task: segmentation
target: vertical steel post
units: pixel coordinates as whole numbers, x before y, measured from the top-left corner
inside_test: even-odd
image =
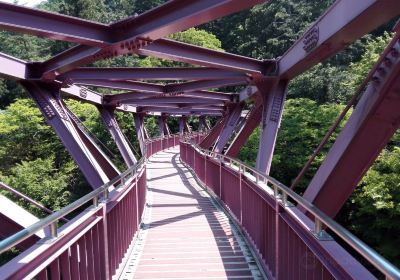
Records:
[[[144,155],[145,151],[145,142],[146,138],[144,129],[144,115],[139,113],[135,113],[137,114],[133,114],[134,118],[136,132],[140,147],[142,155]]]
[[[262,131],[259,144],[259,148],[257,157],[256,168],[260,171],[269,174],[278,131],[280,126],[284,104],[286,96],[287,90],[287,81],[279,81],[272,89],[270,93],[263,92],[263,104],[262,127]]]

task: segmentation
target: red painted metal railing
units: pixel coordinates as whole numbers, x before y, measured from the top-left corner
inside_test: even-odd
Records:
[[[111,279],[111,277],[120,273],[124,262],[124,257],[129,250],[134,241],[140,225],[146,198],[146,167],[145,160],[141,159],[137,164],[106,184],[57,212],[40,221],[40,225],[34,225],[4,240],[0,244],[1,253],[5,251],[28,237],[41,228],[50,226],[52,235],[39,242],[0,268],[0,279],[19,279],[26,278],[49,279]],[[153,139],[146,141],[146,158],[159,151],[178,145],[180,135],[171,135]],[[63,219],[65,215],[86,204],[92,200],[94,204],[57,230],[58,220]],[[99,203],[99,197],[103,198]]]
[[[238,161],[229,157],[202,149],[198,146],[188,142],[180,142],[180,150],[181,160],[192,169],[199,179],[213,196],[226,208],[247,237],[255,253],[269,278],[276,279],[376,279],[373,275],[329,235],[322,229],[327,228],[338,238],[346,243],[385,275],[389,279],[400,279],[400,271],[373,250],[310,203],[274,179],[253,169]],[[314,222],[290,202],[303,206],[315,218]]]

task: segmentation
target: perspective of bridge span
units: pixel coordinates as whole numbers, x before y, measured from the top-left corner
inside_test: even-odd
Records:
[[[166,39],[168,35],[185,30],[268,1],[256,0],[172,0],[147,12],[108,25],[31,8],[0,2],[0,28],[5,30],[69,42],[77,45],[43,62],[28,62],[0,53],[0,75],[15,80],[25,88],[80,169],[93,191],[55,213],[38,205],[51,214],[40,220],[1,195],[1,254],[16,246],[23,252],[0,268],[0,279],[298,279],[400,279],[400,271],[354,235],[333,220],[362,177],[399,127],[400,113],[400,23],[394,29],[394,37],[366,78],[360,89],[325,137],[325,143],[351,107],[358,102],[302,197],[269,175],[273,152],[280,124],[289,81],[340,51],[365,34],[400,15],[399,0],[337,0],[280,58],[264,61]],[[126,165],[126,171],[119,171],[64,102],[64,98],[73,98],[96,106]],[[115,68],[83,67],[96,61],[128,54],[154,57],[194,65],[180,68]],[[141,158],[136,157],[115,119],[115,111],[131,112],[140,145]],[[235,158],[253,131],[260,123],[262,128],[256,166],[250,167]],[[158,117],[160,134],[159,138],[148,138],[143,118],[150,115]],[[180,117],[179,134],[171,134],[167,124],[169,116]],[[126,93],[100,94],[86,87],[104,88],[127,91]],[[187,122],[187,117],[199,117],[199,131],[192,131]],[[323,141],[292,185],[294,187],[324,144]],[[30,198],[1,183],[1,187],[34,203]],[[242,86],[241,92],[228,93],[223,87]],[[68,221],[65,216],[79,208],[81,212]],[[217,118],[216,124],[209,128],[209,118]],[[245,103],[253,105],[245,111]]]

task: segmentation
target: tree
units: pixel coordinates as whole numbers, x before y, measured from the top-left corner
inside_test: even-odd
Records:
[[[315,101],[304,98],[286,100],[280,131],[279,131],[272,163],[271,175],[283,183],[290,186],[292,181],[297,175],[303,166],[319,143],[334,120],[339,114],[344,106],[335,104],[330,104],[318,105]],[[254,166],[258,151],[253,147],[258,147],[260,136],[260,130],[258,127],[241,150],[238,157],[246,163]],[[300,193],[307,186],[316,170],[318,168],[337,134],[334,134],[331,140],[314,162],[309,170],[302,179],[297,189]]]

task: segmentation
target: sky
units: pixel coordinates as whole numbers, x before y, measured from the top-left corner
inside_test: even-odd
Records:
[[[18,0],[18,4],[20,5],[24,5],[30,7],[32,7],[39,3],[45,1],[43,0]],[[13,0],[0,0],[0,2],[5,2],[12,3],[16,2]]]

